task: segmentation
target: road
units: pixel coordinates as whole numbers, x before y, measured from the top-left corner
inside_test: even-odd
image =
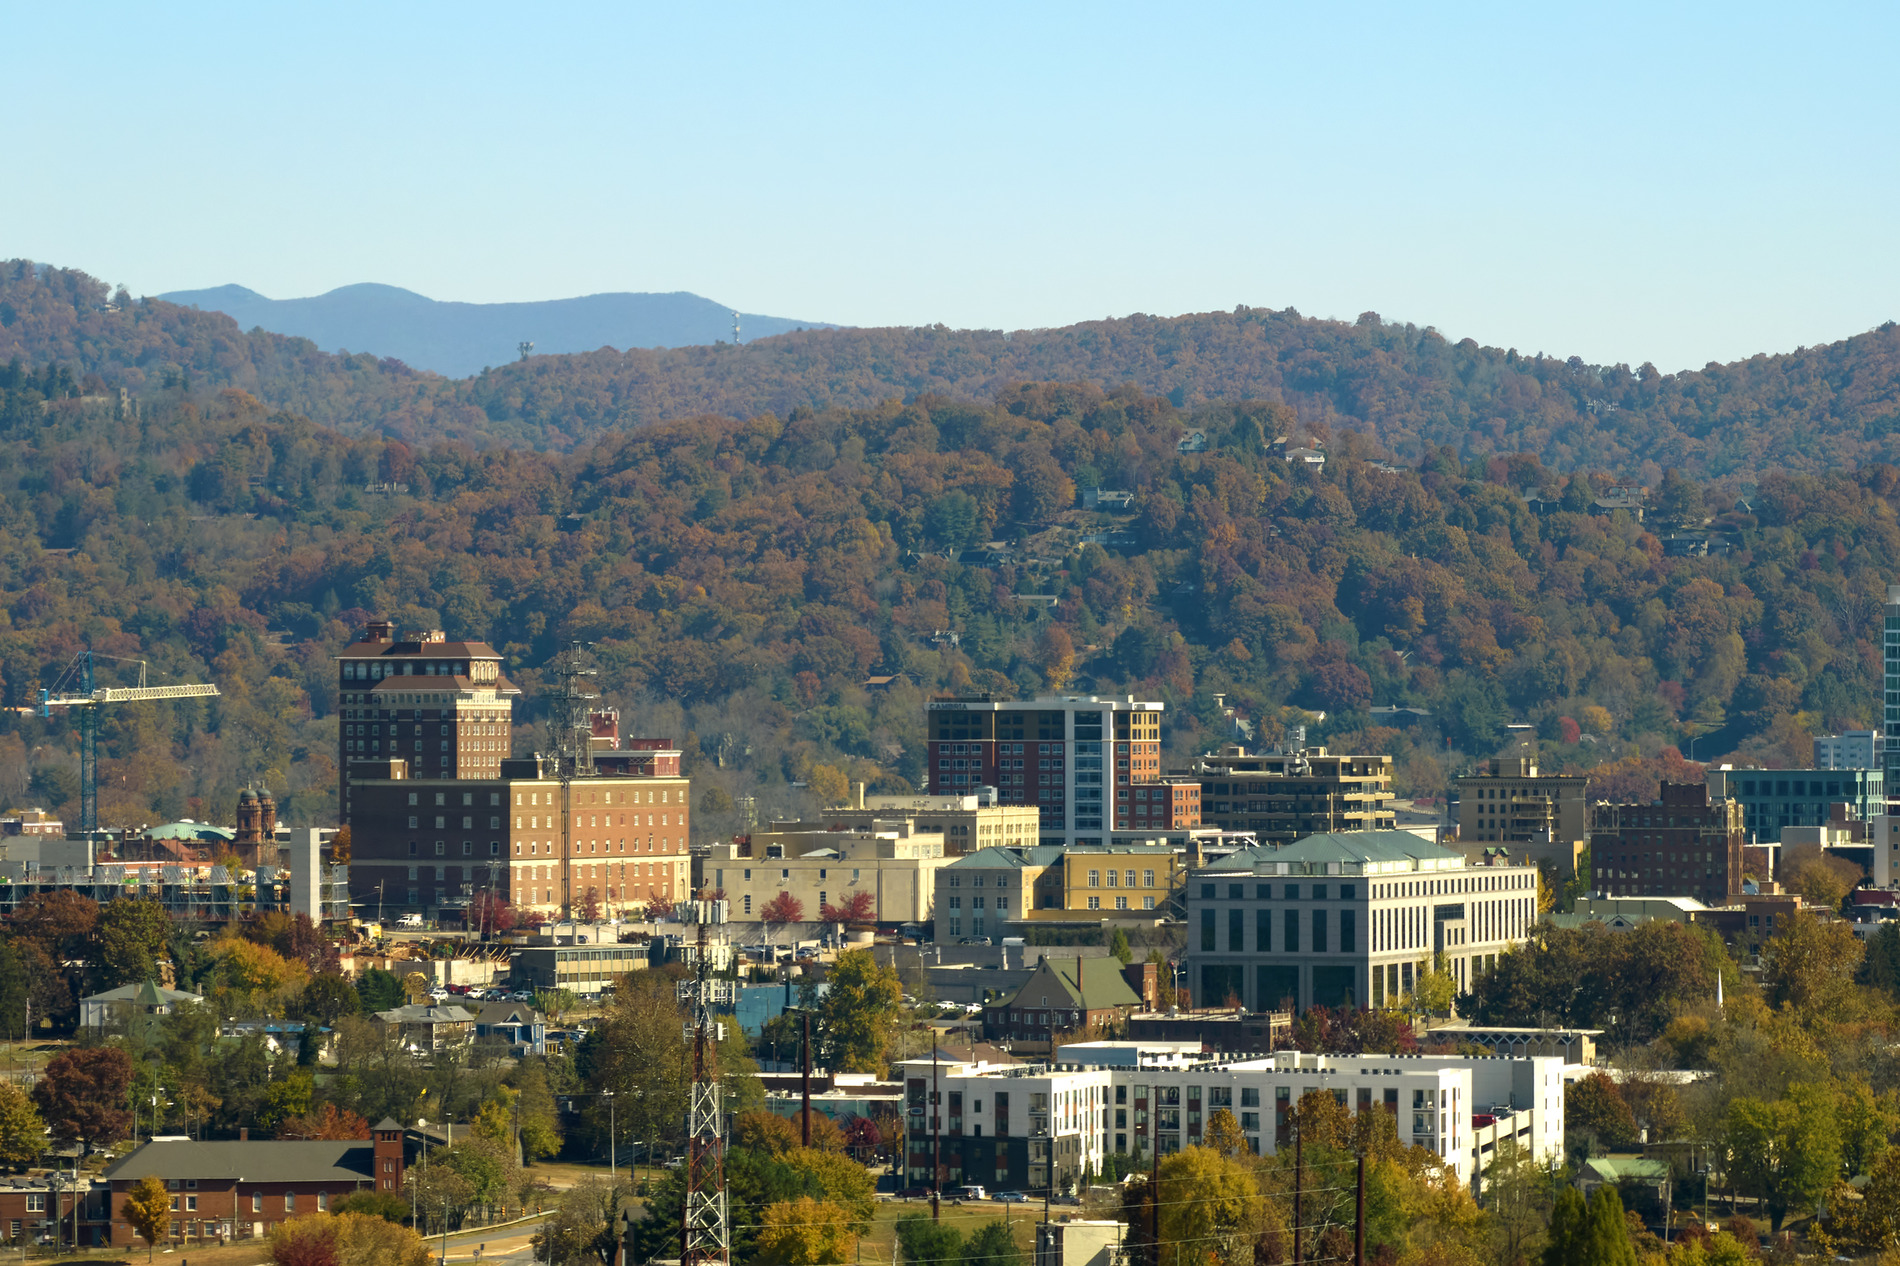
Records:
[[[506,1266],[528,1266],[533,1260],[530,1238],[550,1212],[533,1220],[502,1227],[479,1228],[465,1233],[452,1233],[447,1237],[448,1259],[451,1263],[462,1262],[500,1263]],[[429,1237],[428,1242],[440,1261],[443,1240],[440,1235]]]

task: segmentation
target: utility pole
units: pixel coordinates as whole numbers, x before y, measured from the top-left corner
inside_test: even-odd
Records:
[[[1150,1228],[1150,1266],[1161,1266],[1159,1224],[1160,1193],[1158,1184],[1159,1098],[1159,1086],[1150,1086],[1148,1108],[1150,1120],[1151,1154],[1151,1169],[1149,1179]]]
[[[802,1027],[802,1112],[801,1145],[808,1150],[811,1146],[811,1074],[812,1070],[810,1009],[804,1007],[801,1011]]]
[[[1304,1242],[1303,1209],[1303,1136],[1297,1122],[1294,1127],[1295,1155],[1294,1222],[1294,1266],[1301,1266],[1304,1262],[1303,1248]]]
[[[939,1073],[939,1050],[934,1028],[931,1032],[932,1050],[932,1071],[931,1112],[930,1117],[932,1133],[932,1222],[940,1222],[941,1186],[942,1171],[941,1148]]]
[[[1357,1157],[1357,1169],[1355,1203],[1355,1225],[1354,1266],[1365,1266],[1365,1154],[1362,1148]]]
[[[715,1004],[732,1001],[732,983],[711,977],[707,925],[725,922],[725,901],[693,901],[682,906],[687,918],[698,925],[695,978],[678,984],[679,998],[690,1005],[692,1018],[685,1032],[693,1047],[693,1081],[690,1094],[684,1200],[681,1215],[681,1266],[726,1263],[730,1261],[730,1235],[722,1156],[724,1124],[716,1063],[716,1044],[725,1027],[715,1019]]]

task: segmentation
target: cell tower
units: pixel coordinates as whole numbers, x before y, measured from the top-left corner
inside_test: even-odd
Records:
[[[600,695],[588,680],[598,676],[598,670],[584,665],[582,656],[592,643],[571,641],[554,664],[558,685],[553,712],[549,720],[550,743],[564,777],[578,775],[584,776],[593,773],[591,707]]]
[[[531,341],[523,341],[518,344],[519,360],[524,361],[529,358],[533,351],[535,344]]]
[[[678,983],[678,997],[689,1009],[691,1018],[685,1026],[685,1037],[693,1046],[693,1074],[687,1130],[687,1152],[684,1169],[685,1187],[681,1226],[681,1266],[730,1262],[730,1237],[726,1187],[723,1176],[724,1120],[716,1061],[716,1043],[725,1034],[714,1007],[734,1001],[734,984],[712,975],[707,930],[710,925],[726,922],[727,903],[723,900],[686,902],[683,914],[697,926],[694,979]]]
[[[731,313],[733,321],[733,340],[735,345],[741,344],[741,329],[740,314],[735,311]]]
[[[553,758],[561,787],[561,918],[573,919],[572,781],[576,777],[593,773],[590,707],[599,696],[586,679],[598,676],[597,670],[583,665],[581,657],[588,644],[573,640],[563,652],[554,666],[559,685],[549,727]]]

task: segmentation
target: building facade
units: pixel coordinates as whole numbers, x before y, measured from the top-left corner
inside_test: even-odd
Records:
[[[1289,843],[1313,834],[1393,829],[1392,757],[1383,755],[1334,755],[1319,747],[1290,752],[1250,753],[1245,747],[1230,745],[1200,758],[1187,774],[1201,783],[1200,821],[1227,831],[1251,833],[1260,843]]]
[[[1063,910],[1091,917],[1180,917],[1178,896],[1191,862],[1184,849],[1160,841],[1151,843],[1124,843],[1096,846],[1078,846],[1063,851]]]
[[[1303,1010],[1311,1006],[1398,1007],[1412,993],[1419,974],[1437,964],[1463,991],[1505,951],[1523,942],[1537,920],[1537,869],[1531,865],[1471,864],[1460,854],[1401,831],[1365,831],[1312,836],[1287,846],[1250,848],[1190,873],[1187,880],[1188,964],[1191,997],[1200,1006],[1236,1006],[1255,1011]]]
[[[1837,734],[1816,735],[1813,740],[1813,763],[1819,769],[1883,769],[1885,749],[1883,732],[1876,729],[1847,731]]]
[[[1749,842],[1780,842],[1785,827],[1824,827],[1834,820],[1832,805],[1844,805],[1846,821],[1871,822],[1884,814],[1886,803],[1885,772],[1877,767],[1785,769],[1723,767],[1709,770],[1706,775],[1712,798],[1737,800],[1743,808],[1742,826]]]
[[[1073,1190],[1087,1172],[1100,1172],[1104,1157],[1166,1155],[1200,1143],[1215,1112],[1230,1112],[1254,1153],[1268,1156],[1291,1144],[1290,1112],[1308,1092],[1330,1093],[1353,1114],[1382,1110],[1396,1118],[1400,1139],[1434,1152],[1463,1183],[1472,1184],[1503,1141],[1514,1141],[1540,1163],[1558,1162],[1564,1154],[1562,1057],[1319,1055],[1285,1051],[1261,1058],[1183,1062],[1173,1059],[1001,1067],[973,1062],[914,1060],[901,1065],[906,1087],[908,1181],[919,1185],[1012,1187],[1028,1191]]]
[[[416,779],[401,775],[353,781],[351,892],[357,908],[384,915],[415,911],[438,918],[462,914],[486,891],[524,910],[551,916],[594,902],[611,914],[686,899],[690,878],[688,779],[678,775],[644,776],[601,773],[563,777],[552,759],[526,758],[504,762],[500,777],[489,779]]]
[[[1691,896],[1710,906],[1725,906],[1741,895],[1744,876],[1743,850],[1746,840],[1741,802],[1714,798],[1711,785],[1664,783],[1660,784],[1661,798],[1649,804],[1613,804],[1601,801],[1594,807],[1591,852],[1592,890],[1607,896]]]
[[[942,833],[946,856],[960,856],[990,847],[1031,847],[1039,842],[1041,813],[1034,805],[1000,803],[993,791],[960,795],[863,795],[861,786],[856,807],[825,810],[823,820],[827,824],[864,829],[879,820],[910,819],[920,833]],[[774,822],[772,830],[795,828],[799,823]]]
[[[699,863],[710,887],[725,892],[733,922],[760,922],[771,903],[787,897],[798,904],[799,916],[782,922],[817,922],[825,919],[824,910],[846,911],[855,899],[869,897],[868,910],[841,921],[866,921],[890,925],[928,922],[935,916],[937,873],[947,864],[942,834],[923,831],[910,819],[877,820],[864,829],[831,829],[819,824],[789,824],[713,846]]]
[[[353,822],[352,784],[360,764],[368,777],[387,777],[391,762],[401,760],[411,777],[441,779],[496,778],[511,746],[512,701],[521,692],[501,675],[501,655],[484,642],[448,641],[439,630],[408,634],[399,641],[392,622],[371,620],[360,637],[337,656],[339,695],[339,822]]]
[[[328,1141],[204,1141],[159,1137],[108,1167],[101,1176],[110,1188],[111,1244],[128,1248],[142,1242],[123,1211],[126,1199],[140,1180],[151,1175],[162,1179],[173,1196],[172,1240],[181,1243],[264,1237],[276,1224],[310,1213],[328,1211],[332,1201],[365,1189],[400,1194],[404,1185],[406,1141],[401,1125],[387,1118],[374,1128],[372,1139]]]
[[[1541,774],[1535,761],[1527,758],[1495,758],[1482,762],[1478,772],[1453,780],[1457,795],[1456,819],[1460,841],[1532,845],[1542,841],[1581,842],[1589,840],[1590,816],[1586,794],[1587,776]]]
[[[1106,843],[1116,830],[1134,830],[1136,821],[1153,821],[1154,814],[1134,815],[1133,805],[1154,806],[1156,788],[1163,785],[1160,767],[1160,718],[1166,704],[1132,697],[1050,696],[1025,701],[997,702],[985,694],[931,700],[927,713],[929,790],[941,796],[971,793],[983,786],[996,787],[1000,804],[1036,806],[1043,844]],[[1174,813],[1174,792],[1161,800]],[[1138,788],[1149,794],[1138,803],[1133,796]]]

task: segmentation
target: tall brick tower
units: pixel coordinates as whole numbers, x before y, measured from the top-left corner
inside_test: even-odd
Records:
[[[521,692],[500,673],[501,655],[483,641],[448,641],[440,630],[397,635],[390,621],[370,621],[359,639],[336,657],[339,668],[339,822],[350,822],[352,778],[498,778],[501,761],[509,755],[513,702]]]

